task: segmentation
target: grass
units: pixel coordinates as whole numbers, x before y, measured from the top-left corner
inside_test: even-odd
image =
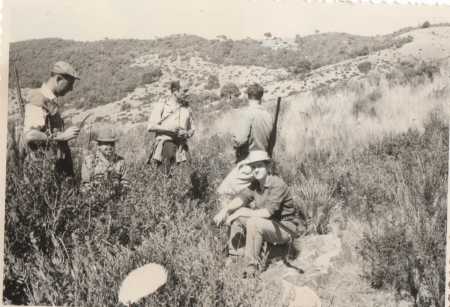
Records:
[[[423,306],[438,306],[442,299],[445,278],[444,270],[448,150],[448,91],[444,90],[445,79],[435,78],[433,82],[410,85],[389,86],[383,83],[374,97],[374,84],[354,84],[328,94],[299,96],[283,107],[280,135],[275,153],[277,171],[291,187],[295,200],[307,217],[309,235],[338,231],[347,248],[330,274],[321,278],[317,289],[325,306],[394,306],[401,297]],[[167,268],[169,275],[168,283],[154,295],[143,300],[139,306],[278,306],[281,291],[273,281],[242,280],[239,269],[226,268],[223,253],[226,242],[226,229],[212,227],[211,220],[217,209],[215,189],[232,166],[232,153],[227,132],[233,123],[227,120],[205,122],[205,114],[198,117],[199,128],[191,144],[192,159],[190,164],[175,170],[172,178],[162,175],[152,167],[144,164],[148,153],[145,147],[153,139],[141,124],[121,135],[117,150],[127,160],[132,189],[125,198],[106,199],[96,192],[88,199],[81,197],[76,186],[69,183],[56,184],[50,172],[28,174],[30,182],[24,181],[14,153],[15,145],[10,142],[8,161],[5,227],[5,302],[17,304],[87,306],[118,306],[117,295],[120,283],[131,270],[148,262],[158,262]],[[355,105],[369,103],[377,111],[367,117],[362,111],[357,118],[354,112]],[[87,135],[82,135],[74,146],[83,149],[87,147]],[[360,282],[349,282],[346,276],[352,276]],[[80,149],[74,160],[80,161]],[[79,181],[79,162],[76,167]]]

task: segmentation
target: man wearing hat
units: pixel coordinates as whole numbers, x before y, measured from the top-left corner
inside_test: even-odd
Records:
[[[188,105],[187,100],[187,95],[188,89],[181,86],[180,81],[171,81],[170,86],[171,96],[165,101],[154,104],[148,123],[148,132],[155,132],[155,141],[152,147],[148,163],[154,162],[158,167],[162,166],[166,174],[173,164],[187,161],[188,157],[188,149],[187,140],[193,136],[194,132],[194,128],[192,116],[192,111]]]
[[[70,64],[61,61],[54,64],[50,74],[50,78],[38,89],[31,90],[29,101],[25,106],[23,137],[23,144],[25,147],[26,156],[25,161],[26,168],[32,169],[32,171],[41,170],[51,159],[51,163],[57,175],[67,176],[72,177],[74,174],[71,154],[68,142],[78,136],[80,128],[76,127],[70,127],[65,129],[63,120],[60,114],[59,108],[58,97],[62,97],[72,90],[75,80],[79,79],[78,74]]]
[[[82,182],[82,191],[87,192],[97,188],[100,186],[107,189],[110,195],[115,195],[122,194],[125,190],[129,188],[129,183],[126,176],[126,167],[124,159],[115,153],[115,144],[117,140],[117,136],[114,129],[111,127],[104,127],[96,133],[95,139],[97,143],[97,146],[95,154],[86,156],[82,164],[81,176]]]
[[[245,188],[249,186],[251,181],[251,177],[240,169],[240,162],[248,156],[249,152],[257,150],[269,152],[270,141],[270,137],[274,128],[274,121],[273,117],[261,104],[264,91],[263,87],[257,83],[253,83],[247,89],[249,104],[246,108],[241,111],[239,116],[239,120],[233,135],[233,145],[236,155],[236,161],[237,165],[229,173],[218,188],[218,193],[221,197],[226,199],[235,195]]]
[[[239,238],[245,231],[245,256],[248,266],[245,274],[254,275],[258,268],[259,256],[263,241],[275,244],[287,243],[298,236],[303,225],[300,213],[294,203],[288,187],[280,177],[269,174],[271,160],[266,151],[257,150],[250,152],[247,158],[240,163],[240,168],[251,176],[251,185],[244,189],[230,202],[224,206],[214,218],[214,221],[218,226],[224,222],[230,226],[229,249],[229,255],[239,255]]]

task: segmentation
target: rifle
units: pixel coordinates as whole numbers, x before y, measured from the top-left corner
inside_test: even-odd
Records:
[[[19,114],[19,122],[14,125],[14,135],[12,135],[13,139],[13,146],[16,158],[18,163],[19,171],[21,171],[23,162],[26,154],[26,151],[23,138],[22,131],[17,131],[16,135],[16,128],[22,129],[24,123],[25,109],[25,104],[22,97],[18,70],[16,64],[16,59],[14,58],[12,62],[14,73],[16,89],[18,110]]]
[[[278,97],[277,100],[276,108],[275,113],[273,125],[271,133],[269,140],[268,149],[268,154],[272,159],[274,147],[276,142],[277,132],[277,128],[279,115],[280,111],[281,103],[281,97]]]
[[[25,109],[25,104],[22,97],[21,92],[20,84],[19,75],[15,62],[17,62],[14,60],[12,61],[13,65],[15,80],[17,96],[18,109],[19,111],[21,121],[23,124]]]

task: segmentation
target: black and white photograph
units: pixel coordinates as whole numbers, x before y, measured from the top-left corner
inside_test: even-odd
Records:
[[[2,17],[3,72],[1,113],[7,121],[1,143],[5,151],[0,220],[3,253],[1,262],[2,306],[142,306],[383,307],[443,307],[449,304],[446,274],[450,96],[450,6],[398,5],[363,3],[325,3],[290,0],[177,0],[75,0],[3,0]]]

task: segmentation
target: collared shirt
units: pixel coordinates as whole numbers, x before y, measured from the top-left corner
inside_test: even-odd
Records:
[[[25,107],[23,134],[23,142],[20,144],[26,149],[27,155],[27,159],[38,160],[44,157],[54,159],[60,164],[64,165],[65,172],[72,176],[73,174],[73,165],[69,146],[68,142],[62,141],[48,143],[44,142],[36,143],[32,142],[26,143],[28,133],[36,130],[44,133],[48,136],[57,132],[62,132],[64,129],[64,122],[59,112],[56,97],[46,84],[43,84],[41,88],[30,90],[29,101]],[[44,149],[43,151],[39,149]]]
[[[124,159],[120,155],[114,154],[112,158],[108,159],[100,152],[98,150],[94,155],[90,155],[85,158],[83,162],[82,167],[81,173],[82,183],[86,184],[89,183],[102,180],[108,180],[110,181],[117,180],[117,182],[123,185],[127,185],[128,183],[126,172],[126,167]]]
[[[287,185],[280,177],[273,175],[269,175],[266,179],[265,185],[261,188],[259,182],[255,181],[247,188],[241,191],[238,197],[240,197],[243,201],[245,206],[255,209],[267,209],[271,216],[270,219],[281,222],[290,222],[299,225],[300,221],[298,215],[298,213]]]
[[[172,131],[174,131],[178,128],[188,131],[194,131],[194,125],[192,117],[192,112],[190,108],[179,104],[172,100],[168,100],[163,102],[154,103],[148,124],[148,129],[155,125],[160,125],[165,129]],[[162,143],[167,140],[173,141],[177,144],[176,162],[187,161],[187,152],[188,148],[185,142],[179,142],[178,140],[174,140],[173,137],[166,134],[157,132],[156,137],[157,144],[153,155],[153,159],[160,161],[162,160]],[[174,99],[172,96],[170,99]]]
[[[24,124],[24,134],[27,134],[31,130],[35,129],[44,132],[49,129],[52,123],[52,129],[61,130],[63,129],[63,123],[58,111],[56,104],[56,97],[48,87],[44,83],[41,88],[31,90],[30,93],[29,103],[25,105]],[[51,123],[49,117],[52,117]]]
[[[264,107],[257,103],[252,102],[243,110],[237,127],[233,134],[234,147],[237,148],[243,146],[249,146],[244,150],[247,152],[254,150],[261,150],[268,151],[270,137],[273,127],[273,117]]]

